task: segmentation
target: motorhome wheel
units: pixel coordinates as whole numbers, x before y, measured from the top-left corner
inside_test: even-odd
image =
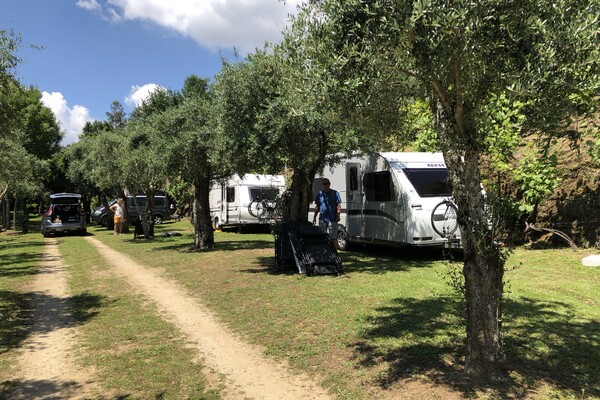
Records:
[[[344,251],[348,250],[349,246],[349,241],[347,233],[344,228],[340,228],[338,231],[337,237],[336,246],[338,250]]]

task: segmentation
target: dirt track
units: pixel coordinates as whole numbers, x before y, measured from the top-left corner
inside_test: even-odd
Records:
[[[66,285],[67,272],[61,260],[56,239],[47,239],[41,268],[30,290],[33,294],[34,324],[30,327],[27,339],[22,345],[22,353],[19,360],[20,374],[15,380],[17,384],[15,392],[10,395],[10,399],[77,399],[90,398],[95,386],[92,373],[77,366],[71,354],[71,350],[75,342],[73,322],[66,303],[67,296]]]
[[[176,283],[160,276],[154,271],[145,268],[128,257],[113,250],[92,237],[86,237],[87,241],[94,246],[112,267],[114,272],[156,304],[162,316],[181,330],[188,340],[189,346],[194,349],[212,371],[226,375],[228,383],[222,397],[232,399],[245,398],[260,399],[317,400],[330,398],[326,391],[304,376],[290,373],[285,365],[277,364],[263,357],[261,349],[245,343],[220,324],[210,311],[186,293],[185,289]],[[13,398],[18,399],[70,399],[91,398],[96,388],[92,372],[81,370],[70,356],[70,350],[74,344],[69,311],[65,304],[67,271],[61,261],[56,242],[48,239],[44,264],[33,288],[35,295],[36,322],[24,347],[20,362],[21,374],[16,379],[19,384]]]

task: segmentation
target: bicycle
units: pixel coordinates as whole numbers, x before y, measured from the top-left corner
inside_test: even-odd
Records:
[[[458,211],[457,206],[450,199],[445,199],[436,205],[433,209],[431,216],[431,223],[435,232],[443,238],[450,238],[457,230],[459,226],[457,221]]]
[[[261,223],[265,222],[269,222],[273,220],[275,208],[275,202],[264,199],[256,199],[251,202],[248,206],[248,211],[251,216],[257,218]]]

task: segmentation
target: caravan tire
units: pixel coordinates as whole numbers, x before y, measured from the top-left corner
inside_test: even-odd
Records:
[[[340,228],[337,233],[336,248],[339,250],[343,251],[347,251],[348,250],[350,245],[349,240],[347,233],[344,228]]]

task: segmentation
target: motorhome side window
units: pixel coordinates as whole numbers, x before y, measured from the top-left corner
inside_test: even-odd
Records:
[[[349,175],[350,191],[354,191],[358,190],[358,168],[356,167],[351,167],[349,171]]]
[[[403,171],[417,192],[420,197],[451,196],[452,192],[447,169],[419,168],[405,168]]]
[[[389,171],[381,171],[379,172],[369,173],[365,174],[365,185],[366,201],[392,201],[392,192],[391,175]]]
[[[154,200],[154,205],[156,206],[160,206],[160,207],[164,206],[164,198],[159,198],[155,197]]]
[[[227,187],[226,190],[226,198],[227,202],[235,202],[235,187]]]

